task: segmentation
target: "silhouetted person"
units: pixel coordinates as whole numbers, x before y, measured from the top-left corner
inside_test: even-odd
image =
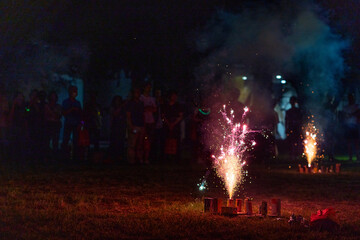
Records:
[[[43,150],[47,148],[46,142],[45,131],[45,106],[47,103],[47,94],[44,90],[40,90],[38,94],[39,100],[40,113],[41,117],[40,118],[40,126],[43,126],[40,128],[39,135],[39,151],[38,149],[39,156],[39,160],[43,161],[45,157],[45,153],[47,153]]]
[[[334,151],[336,139],[336,134],[338,126],[338,121],[336,111],[337,105],[335,97],[330,95],[331,94],[326,94],[325,99],[325,101],[323,105],[323,114],[326,120],[326,122],[324,128],[325,149],[325,153],[328,157],[329,162],[334,160]]]
[[[155,131],[153,145],[155,160],[155,161],[162,163],[164,159],[164,154],[165,136],[163,118],[163,114],[162,114],[164,106],[164,102],[161,90],[159,89],[155,91],[156,108],[158,108],[154,114],[155,124]]]
[[[115,96],[112,100],[110,111],[110,154],[112,158],[116,161],[123,161],[124,159],[125,151],[124,146],[125,148],[126,126],[126,115],[125,102],[123,101],[121,96]]]
[[[58,152],[59,144],[59,138],[61,126],[62,125],[61,123],[62,109],[61,105],[57,103],[58,101],[58,96],[56,92],[51,92],[48,98],[48,102],[45,106],[45,137],[46,147],[48,154],[49,155],[53,155],[50,157],[55,157]]]
[[[134,88],[132,92],[132,96],[131,100],[127,103],[126,112],[127,117],[128,135],[128,159],[129,163],[134,164],[138,162],[143,164],[144,160],[143,150],[144,146],[144,105],[142,101],[140,101],[140,91],[138,88]]]
[[[278,154],[278,153],[275,136],[278,122],[279,122],[278,114],[277,113],[274,109],[275,107],[275,103],[272,103],[269,108],[265,110],[264,111],[263,129],[262,129],[266,136],[265,139],[269,153],[267,154],[271,155],[266,157],[271,157],[267,159],[270,160],[272,159],[270,158],[275,158]],[[270,161],[267,163],[271,163]]]
[[[170,91],[168,102],[164,106],[163,116],[165,127],[166,140],[165,147],[165,153],[169,158],[173,158],[173,160],[179,160],[179,149],[181,133],[180,123],[183,118],[183,113],[184,111],[181,105],[177,102],[178,96],[176,91]]]
[[[68,90],[69,94],[69,98],[65,99],[62,104],[63,115],[65,119],[64,125],[63,138],[62,147],[62,151],[69,157],[77,158],[78,136],[78,128],[80,124],[82,115],[82,111],[80,102],[76,98],[78,94],[78,89],[74,86],[70,86]],[[71,143],[73,150],[72,156],[70,156],[69,141],[72,134],[72,139]]]
[[[25,157],[27,156],[28,152],[28,148],[27,144],[28,138],[28,125],[27,118],[26,113],[27,115],[27,109],[24,96],[21,92],[17,92],[13,101],[9,117],[11,128],[10,133],[11,131],[11,144],[10,142],[12,155],[12,160],[16,160],[25,161]]]
[[[344,109],[344,130],[345,138],[347,142],[348,148],[349,161],[352,161],[353,152],[353,148],[354,148],[357,159],[357,161],[360,161],[359,150],[359,127],[360,109],[358,105],[355,100],[355,96],[352,94],[348,94],[348,104]]]
[[[289,145],[291,157],[293,161],[294,160],[299,156],[301,155],[302,151],[302,143],[301,139],[303,115],[301,110],[296,107],[297,99],[293,95],[290,99],[291,108],[290,109],[286,111],[285,122],[286,131],[287,137],[287,141]]]
[[[36,88],[30,92],[29,101],[27,105],[28,126],[29,136],[29,145],[31,156],[37,161],[43,160],[44,134],[44,104],[45,106],[44,99],[43,100],[44,94],[40,96],[40,92]]]
[[[206,126],[210,121],[210,117],[212,117],[213,113],[209,103],[209,99],[205,99],[200,103],[201,105],[195,107],[190,123],[190,137],[192,148],[192,156],[195,161],[200,164],[207,164],[208,156],[207,152],[206,147],[203,143],[203,132],[205,128],[206,130]]]
[[[9,139],[9,124],[8,120],[10,111],[9,104],[7,97],[1,88],[4,86],[0,86],[0,158],[2,159],[7,158]]]
[[[144,106],[144,117],[145,129],[144,150],[144,161],[145,163],[149,163],[149,158],[153,140],[155,127],[155,123],[154,114],[156,111],[156,105],[155,98],[151,96],[151,83],[147,83],[145,86],[143,93],[140,97],[140,100],[143,102]]]
[[[103,114],[101,106],[97,103],[97,98],[96,93],[92,93],[89,100],[85,105],[84,110],[84,114],[85,126],[88,130],[90,139],[90,143],[94,145],[94,150],[99,152],[100,135],[103,124],[102,117]]]

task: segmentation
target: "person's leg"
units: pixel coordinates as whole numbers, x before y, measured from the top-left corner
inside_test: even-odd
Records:
[[[59,140],[61,125],[61,123],[55,123],[53,128],[52,145],[53,150],[52,148],[52,150],[54,154],[57,154],[59,147]]]
[[[296,150],[294,138],[292,135],[289,135],[287,138],[289,152],[290,158],[292,162],[295,161],[296,157]]]
[[[132,132],[134,131],[129,130],[128,133],[128,140],[127,157],[128,161],[130,164],[134,164],[135,162],[135,149],[136,143],[137,133]]]
[[[50,141],[52,146],[54,141],[53,138],[53,127],[51,123],[50,122],[46,122],[45,125],[44,143],[44,149],[46,153],[45,156],[46,159],[49,159],[51,156],[52,151],[52,147],[50,147]]]
[[[150,154],[152,151],[152,147],[154,136],[154,124],[147,124],[145,128],[144,137],[144,159],[145,163],[149,163],[149,160]]]
[[[141,163],[145,162],[144,161],[144,140],[145,136],[144,129],[143,127],[138,127],[137,130],[137,134],[135,146],[136,155],[136,159]]]
[[[63,157],[67,159],[67,161],[70,157],[70,152],[69,143],[71,132],[71,126],[67,125],[65,125],[63,131],[63,138],[61,146],[61,150],[63,154]]]
[[[80,154],[79,147],[79,131],[77,127],[78,126],[72,126],[71,130],[72,136],[72,142],[71,140],[73,152],[72,156],[74,161],[78,161],[80,156],[78,155]]]
[[[154,143],[153,145],[154,149],[154,155],[155,161],[159,163],[163,163],[164,159],[164,143],[165,141],[164,130],[163,128],[159,128],[155,130]]]
[[[94,151],[99,151],[100,149],[100,130],[98,129],[94,129]]]

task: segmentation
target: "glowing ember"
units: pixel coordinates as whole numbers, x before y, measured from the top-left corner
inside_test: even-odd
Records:
[[[244,152],[250,147],[255,145],[254,141],[247,145],[246,137],[249,132],[248,128],[245,124],[243,125],[240,123],[234,123],[234,118],[235,118],[233,109],[230,112],[230,116],[227,115],[226,110],[225,104],[221,112],[226,122],[226,126],[223,126],[223,139],[224,141],[219,150],[219,155],[217,156],[213,155],[214,161],[214,166],[217,171],[217,174],[221,177],[225,184],[225,186],[230,198],[232,198],[235,190],[238,185],[242,180],[242,168],[246,162],[244,158]],[[247,107],[244,110],[243,119],[249,110]]]
[[[309,123],[307,128],[306,130],[304,144],[305,148],[304,153],[306,155],[308,163],[308,167],[311,167],[311,164],[316,157],[317,151],[317,141],[316,143],[317,130],[315,126],[311,123]]]

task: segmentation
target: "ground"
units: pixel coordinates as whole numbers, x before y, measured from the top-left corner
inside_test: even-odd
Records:
[[[129,166],[113,164],[93,165],[82,164],[71,165],[55,164],[39,167],[8,164],[0,166],[0,239],[360,239],[360,168],[355,165],[344,165],[341,174],[298,174],[294,165],[279,163],[267,167],[259,165],[248,166],[249,175],[238,193],[239,197],[246,196],[253,198],[254,212],[263,200],[268,201],[272,198],[281,198],[283,218],[259,218],[237,217],[232,218],[203,213],[203,198],[215,196],[227,197],[214,176],[208,178],[208,189],[200,192],[197,185],[206,171],[205,167],[194,164],[172,165]],[[309,220],[311,213],[332,206],[337,212],[336,220],[341,228],[333,233],[313,231],[302,227],[291,227],[287,222],[291,213],[300,214]]]

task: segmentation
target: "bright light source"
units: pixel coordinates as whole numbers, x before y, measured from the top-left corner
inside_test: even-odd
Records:
[[[281,82],[281,84],[286,84],[286,80],[282,79]]]
[[[276,75],[276,79],[281,79],[283,77],[280,75]]]
[[[243,80],[247,80],[247,77],[245,76],[242,77]]]

